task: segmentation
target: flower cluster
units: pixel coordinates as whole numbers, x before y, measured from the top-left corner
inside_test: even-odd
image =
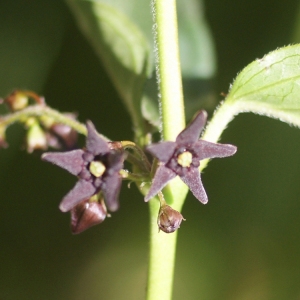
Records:
[[[113,212],[117,210],[119,206],[118,198],[122,180],[121,176],[125,155],[122,144],[117,142],[107,142],[96,130],[91,121],[86,122],[87,131],[86,148],[74,150],[67,152],[49,152],[42,155],[42,159],[52,163],[66,170],[79,178],[73,189],[63,198],[60,204],[60,210],[64,212],[71,211],[71,227],[73,233],[79,233],[92,226],[103,222],[107,215],[107,211]],[[182,215],[167,205],[163,198],[161,191],[169,181],[178,175],[199,201],[205,204],[208,200],[205,190],[202,184],[199,169],[201,159],[232,156],[236,151],[236,146],[226,144],[212,143],[198,138],[206,122],[207,115],[205,111],[200,111],[192,121],[177,137],[175,142],[168,141],[150,145],[145,149],[159,160],[158,166],[150,188],[145,198],[147,202],[158,193],[161,205],[158,217],[158,228],[168,234],[177,230],[184,219]],[[139,181],[138,173],[131,177],[133,181]],[[131,158],[134,163],[138,158]],[[127,177],[129,173],[126,171]]]
[[[24,126],[27,131],[26,138],[26,147],[28,152],[31,153],[36,150],[47,150],[49,147],[57,149],[63,149],[67,150],[74,149],[75,145],[77,142],[77,132],[69,126],[57,122],[52,118],[45,115],[40,116],[20,117],[20,121]],[[12,114],[10,115],[13,120],[13,116],[19,114],[21,116],[22,111],[29,107],[41,107],[46,108],[47,106],[44,98],[31,91],[23,90],[15,90],[5,98],[1,100],[1,104],[4,104]],[[9,125],[6,118],[0,119],[0,147],[4,148],[8,147],[6,140],[6,130]],[[62,116],[75,120],[77,115],[73,113],[66,113]]]

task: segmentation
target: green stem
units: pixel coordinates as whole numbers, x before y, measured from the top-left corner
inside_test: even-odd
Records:
[[[217,143],[220,138],[222,133],[226,128],[228,124],[236,115],[242,111],[238,106],[230,102],[226,101],[225,101],[216,109],[212,118],[208,124],[202,136],[202,139],[212,142]],[[202,171],[207,165],[210,159],[206,159],[201,161],[200,166],[200,171]]]
[[[176,245],[177,237],[177,230],[173,233],[169,234],[162,232],[158,232],[157,218],[160,206],[159,200],[153,198],[150,202],[150,256],[149,269],[148,282],[147,299],[150,300],[164,299],[168,300],[172,299],[172,294],[173,278],[175,258]]]
[[[176,0],[154,0],[154,7],[156,22],[155,27],[157,31],[156,34],[156,56],[158,65],[157,66],[157,76],[159,81],[160,95],[160,103],[162,122],[162,134],[164,139],[169,140],[174,140],[178,134],[185,126],[184,106],[183,97],[181,71],[180,66],[178,40],[178,31],[176,9]]]
[[[33,105],[24,109],[0,118],[0,125],[4,126],[8,126],[16,122],[21,122],[25,120],[29,117],[48,117],[52,119],[57,123],[61,123],[66,125],[72,128],[79,133],[84,134],[82,135],[87,135],[87,130],[85,125],[47,106],[43,105]]]
[[[150,172],[151,168],[151,166],[148,159],[145,154],[140,147],[137,146],[134,142],[128,141],[121,141],[121,144],[124,149],[130,149],[134,151],[139,157],[142,164],[142,169],[145,171]]]
[[[149,177],[148,174],[136,174],[128,171],[128,170],[123,169],[119,171],[120,174],[124,180],[128,180],[140,183],[140,182],[149,181]]]
[[[163,139],[168,140],[175,140],[176,137],[185,126],[185,121],[183,95],[181,74],[179,56],[178,35],[176,5],[176,0],[153,0],[153,12],[155,20],[155,27],[156,63],[157,75],[160,92],[160,109],[162,125],[161,132]],[[172,299],[173,273],[174,269],[177,233],[167,234],[163,232],[158,232],[157,219],[159,208],[159,201],[155,198],[150,201],[150,256],[148,280],[147,300],[154,300],[161,299],[168,300]],[[174,180],[168,186],[165,196],[168,203],[173,203],[173,207],[180,211],[188,190],[186,186],[180,181]]]

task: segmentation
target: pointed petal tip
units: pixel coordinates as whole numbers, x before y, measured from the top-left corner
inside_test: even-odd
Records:
[[[47,153],[43,153],[41,156],[41,159],[44,161],[50,161],[51,157],[51,155],[55,153],[56,152],[45,152]]]
[[[94,125],[92,121],[91,120],[87,120],[86,122],[86,126],[88,131],[92,130],[96,130]]]
[[[74,150],[65,152],[49,152],[45,153],[41,156],[41,160],[49,162],[62,168],[74,175],[78,175],[81,172],[84,161],[82,156],[84,152],[84,151],[80,149],[76,149],[78,150]]]
[[[149,196],[149,192],[144,198],[144,202],[149,202],[149,200],[154,196]]]
[[[233,145],[231,145],[233,149],[232,151],[232,155],[234,155],[237,151],[237,147]]]
[[[86,147],[88,151],[94,155],[103,154],[109,152],[109,148],[108,144],[100,135],[97,131],[94,125],[89,119],[86,123],[87,130]]]
[[[207,117],[207,113],[205,110],[201,110],[196,114],[192,120],[183,131],[180,132],[176,139],[176,143],[183,144],[187,144],[196,142],[199,138],[199,136],[204,127],[206,123]]]
[[[62,200],[59,206],[59,209],[63,212],[67,212],[69,211],[79,203],[84,200],[89,198],[95,194],[96,190],[94,186],[89,182],[84,180],[79,180],[75,185],[69,192]]]
[[[66,208],[64,204],[64,203],[61,202],[59,206],[60,211],[63,212],[67,212],[68,210],[67,206]]]
[[[118,210],[120,206],[118,202],[115,202],[111,204],[108,206],[110,212],[114,212]]]
[[[205,199],[198,199],[201,203],[205,205],[206,204],[208,203],[208,199],[207,198]]]
[[[195,118],[199,118],[198,117],[204,120],[204,122],[206,122],[207,116],[208,115],[206,111],[204,110],[202,110],[198,112]]]
[[[224,146],[224,151],[226,154],[224,155],[229,156],[230,156],[234,155],[237,151],[237,147],[233,145],[229,144],[224,144],[225,148]]]

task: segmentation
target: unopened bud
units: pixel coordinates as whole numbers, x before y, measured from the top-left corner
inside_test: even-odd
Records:
[[[78,137],[78,135],[76,131],[69,126],[61,123],[56,123],[52,118],[45,116],[43,116],[40,120],[44,128],[46,128],[47,132],[47,137],[48,145],[53,148],[59,149],[64,148],[69,149],[73,149],[77,141]],[[74,120],[76,120],[77,116],[75,113],[65,113],[64,116],[68,117]]]
[[[107,215],[106,205],[102,202],[95,201],[91,201],[92,197],[91,199],[85,200],[81,202],[71,210],[71,229],[73,234],[78,234],[95,225],[102,223],[105,219]]]
[[[165,232],[166,233],[171,233],[175,231],[179,228],[182,221],[183,220],[185,220],[181,214],[177,211],[173,209],[170,206],[166,205],[162,205],[160,209],[158,217],[158,223],[159,229]]]
[[[17,90],[13,92],[8,96],[4,99],[4,101],[9,107],[12,111],[15,111],[20,110],[24,108],[28,105],[28,96],[23,93],[23,92]]]
[[[30,153],[37,149],[41,149],[43,150],[47,149],[47,141],[45,133],[41,127],[40,127],[39,123],[35,121],[30,126],[27,133],[27,151]]]
[[[6,127],[4,126],[0,126],[0,148],[7,148],[8,146],[7,142],[6,141]]]

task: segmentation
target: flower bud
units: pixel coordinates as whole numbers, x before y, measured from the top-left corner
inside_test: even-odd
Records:
[[[34,150],[39,149],[43,150],[47,149],[47,141],[45,133],[36,120],[30,120],[32,124],[30,124],[27,134],[26,143],[27,141],[27,151],[31,154]]]
[[[4,101],[9,107],[11,111],[15,111],[23,109],[28,106],[28,95],[25,95],[27,94],[23,92],[18,90],[15,90],[8,96],[4,99]]]
[[[159,229],[165,232],[166,233],[171,233],[178,229],[179,228],[182,221],[183,220],[185,220],[181,214],[177,211],[173,209],[170,206],[166,205],[162,205],[160,209],[158,217],[158,223]]]
[[[54,119],[51,118],[46,116],[42,116],[40,119],[42,126],[46,129],[48,146],[49,146],[56,149],[63,149],[61,148],[70,149],[74,149],[78,138],[78,135],[76,131],[69,126],[61,123],[57,123]],[[74,120],[76,120],[77,116],[75,113],[64,113],[63,115],[70,118]]]
[[[107,213],[106,207],[103,201],[100,202],[91,200],[95,197],[91,197],[90,199],[82,201],[71,210],[71,230],[73,234],[78,234],[93,226],[101,223],[105,220]]]
[[[6,141],[6,127],[4,126],[0,126],[0,148],[7,148],[8,146],[7,142]]]

